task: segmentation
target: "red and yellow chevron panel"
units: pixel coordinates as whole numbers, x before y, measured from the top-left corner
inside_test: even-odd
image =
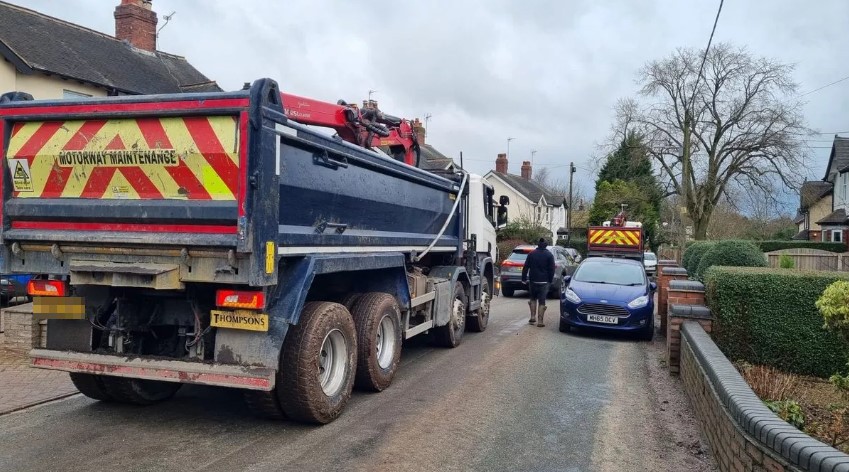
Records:
[[[239,138],[237,116],[194,116],[183,117],[21,122],[14,125],[5,160],[12,178],[14,196],[18,198],[46,198],[220,200],[236,200],[239,193]]]
[[[592,229],[589,230],[589,243],[596,245],[638,246],[641,244],[640,229],[618,229],[604,227],[606,228]]]

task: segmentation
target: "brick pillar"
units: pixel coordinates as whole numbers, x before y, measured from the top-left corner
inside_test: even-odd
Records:
[[[669,309],[669,322],[667,336],[667,364],[671,375],[677,375],[680,371],[680,354],[681,334],[680,332],[683,322],[688,320],[698,322],[703,328],[705,332],[710,333],[712,329],[712,316],[709,309],[705,306],[683,305],[672,304]]]
[[[675,305],[705,305],[705,290],[704,286],[701,282],[688,280],[672,280],[668,283],[667,298],[668,307]]]
[[[660,332],[666,334],[668,303],[668,287],[670,282],[674,280],[687,280],[687,271],[683,268],[671,266],[658,266],[658,289],[657,310],[660,320]]]
[[[3,317],[4,332],[4,338],[3,347],[12,350],[28,352],[31,348],[41,346],[41,327],[37,321],[35,321],[32,312],[32,304],[26,304],[6,308],[2,310],[1,316]]]

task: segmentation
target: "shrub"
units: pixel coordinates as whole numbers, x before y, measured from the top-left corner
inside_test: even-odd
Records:
[[[510,222],[502,229],[498,232],[497,237],[499,241],[516,240],[520,240],[524,243],[536,243],[540,238],[544,238],[551,243],[552,235],[550,230],[542,226],[528,221],[524,219],[519,219]]]
[[[783,401],[764,401],[765,405],[778,416],[782,419],[798,429],[802,430],[804,428],[805,418],[800,404],[793,400],[785,400]]]
[[[810,249],[816,249],[839,253],[846,252],[847,249],[844,243],[825,242],[815,241],[775,241],[770,240],[766,241],[756,241],[755,244],[764,252],[770,252],[785,249],[803,248]]]
[[[836,272],[809,272],[756,268],[713,267],[706,274],[706,297],[714,318],[712,335],[720,349],[731,359],[776,367],[784,371],[827,378],[836,372],[844,371],[849,350],[838,334],[823,328],[823,318],[814,304],[826,287],[838,280],[849,280],[849,274]]]
[[[691,276],[695,276],[699,262],[703,256],[715,243],[714,241],[694,241],[687,246],[682,257],[682,265],[688,272]]]
[[[779,264],[780,268],[785,269],[794,269],[795,265],[794,259],[790,256],[786,254],[782,254],[779,259]]]
[[[747,363],[743,363],[737,367],[746,381],[759,398],[765,400],[774,401],[787,400],[794,387],[795,383],[793,375],[785,373],[772,367],[759,365],[752,365]]]
[[[828,286],[817,300],[815,305],[824,319],[826,327],[840,334],[845,340],[849,340],[849,282],[842,280],[838,280]]]
[[[762,251],[750,241],[728,240],[724,240],[716,243],[702,256],[698,263],[695,276],[699,280],[704,280],[704,275],[707,269],[713,266],[754,267],[767,267],[766,257]]]

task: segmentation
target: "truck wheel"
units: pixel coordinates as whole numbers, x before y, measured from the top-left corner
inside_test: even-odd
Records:
[[[514,295],[515,290],[512,288],[503,287],[502,290],[502,294],[506,297],[513,297]]]
[[[467,299],[462,285],[459,281],[455,283],[455,289],[450,320],[445,326],[436,327],[435,332],[437,343],[445,347],[453,348],[459,345],[465,330]]]
[[[487,328],[490,312],[490,306],[492,297],[491,294],[488,280],[484,277],[482,278],[481,291],[481,306],[474,315],[468,317],[468,326],[470,331],[477,332],[482,332]]]
[[[126,403],[141,405],[148,405],[162,401],[172,397],[179,389],[183,385],[179,383],[128,378],[113,377],[105,376],[102,380],[108,394],[116,401]]]
[[[376,391],[381,391],[389,387],[396,372],[400,358],[402,340],[400,322],[400,310],[394,296],[384,293],[375,292],[363,294],[353,307],[352,314],[356,326],[357,338],[357,366],[355,384],[358,388]]]
[[[362,293],[350,292],[341,297],[338,303],[339,303],[346,307],[350,312],[353,308],[354,305],[360,297],[364,296]]]
[[[293,420],[323,424],[331,422],[341,414],[351,395],[355,375],[354,371],[357,359],[357,339],[353,320],[347,309],[338,303],[326,302],[310,302],[305,305],[297,325],[291,326],[285,340],[278,378],[278,388],[280,404],[287,416]]]
[[[97,375],[80,373],[70,373],[70,378],[75,387],[84,395],[90,398],[101,401],[113,401],[114,399],[107,391],[101,376]]]

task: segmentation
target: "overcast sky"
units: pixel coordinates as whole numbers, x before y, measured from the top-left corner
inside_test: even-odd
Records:
[[[510,171],[516,173],[535,148],[534,169],[549,166],[558,178],[568,178],[568,161],[573,160],[579,168],[575,180],[586,189],[593,187],[596,147],[608,135],[616,99],[636,94],[635,73],[645,62],[666,56],[677,47],[705,47],[719,2],[703,0],[476,0],[376,2],[337,0],[153,0],[159,19],[175,10],[176,14],[160,35],[158,49],[183,56],[226,90],[239,89],[244,82],[267,76],[276,79],[284,91],[334,102],[340,98],[360,103],[371,89],[385,113],[412,118],[431,114],[427,140],[445,154],[456,158],[462,150],[468,168],[481,174],[494,167],[495,154],[507,151],[507,137],[515,137],[510,146]],[[796,65],[795,78],[804,93],[849,75],[849,0],[823,0],[805,3],[797,0],[726,0],[714,40],[747,46],[752,53]],[[821,179],[834,132],[849,132],[849,80],[806,96],[805,114],[811,127],[825,134],[813,141],[810,178]],[[12,0],[13,2],[103,32],[114,34],[113,11],[119,0]]]

